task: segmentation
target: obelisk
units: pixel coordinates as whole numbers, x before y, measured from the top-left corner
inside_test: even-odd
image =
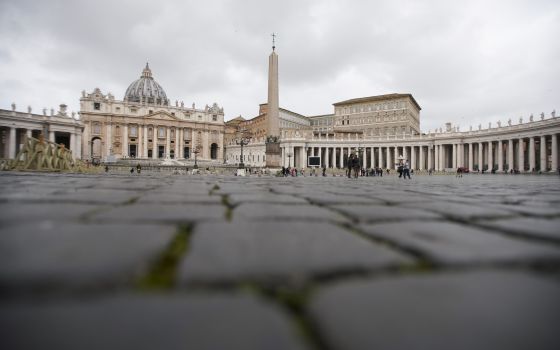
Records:
[[[266,160],[267,167],[280,167],[281,156],[280,143],[279,116],[279,99],[278,76],[278,56],[275,51],[275,34],[272,34],[273,40],[272,52],[269,57],[268,97],[267,110],[266,114],[267,122]]]

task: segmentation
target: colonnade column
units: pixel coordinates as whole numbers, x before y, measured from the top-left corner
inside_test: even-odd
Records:
[[[340,151],[339,158],[340,168],[344,168],[343,159],[344,161],[343,153],[343,149],[344,151],[343,147],[340,147]]]
[[[525,171],[525,167],[524,146],[524,139],[520,138],[522,139],[519,139],[518,148],[519,148],[518,152],[519,160],[519,170],[520,172],[524,172]]]
[[[379,147],[378,150],[378,158],[379,168],[383,168],[383,158],[382,147]]]
[[[8,158],[11,159],[15,159],[16,153],[16,128],[14,127],[10,127],[9,136],[9,145]]]
[[[395,146],[394,149],[394,158],[392,164],[393,162],[392,167],[393,169],[397,169],[397,165],[396,164],[398,160],[399,155],[398,152],[398,146]]]
[[[533,171],[534,170],[536,165],[535,156],[535,139],[534,137],[530,137],[529,150],[529,171]]]
[[[432,163],[432,149],[431,151],[432,146],[430,144],[427,148],[427,169],[429,170],[433,168]]]
[[[419,146],[419,162],[420,162],[419,166],[419,170],[424,170],[424,146]]]
[[[551,155],[552,159],[551,168],[551,172],[556,172],[558,168],[558,159],[557,140],[557,136],[558,135],[554,134],[551,137]]]
[[[77,158],[81,159],[82,157],[82,135],[80,131],[76,136],[76,154]]]
[[[74,158],[74,160],[77,156],[76,151],[76,135],[73,131],[70,135],[70,149],[72,154],[72,158]]]
[[[479,142],[478,145],[478,170],[481,171],[483,170],[483,143]]]
[[[514,150],[513,145],[513,141],[514,140],[510,139],[508,141],[508,171],[514,168],[514,155],[513,157]]]
[[[416,165],[416,159],[415,146],[411,146],[411,161],[410,168],[413,169],[418,169],[418,167]]]
[[[49,133],[49,141],[54,143],[55,141],[55,132],[52,130],[50,130]],[[14,138],[13,139],[15,143],[15,129],[13,129],[14,134]],[[13,130],[10,130],[10,135],[12,131]],[[14,152],[15,150],[15,145],[14,147]],[[15,158],[15,155],[14,156]]]
[[[503,151],[502,142],[500,139],[498,142],[498,171],[501,172],[503,171]]]
[[[440,169],[441,171],[445,170],[446,165],[445,156],[446,154],[445,147],[442,143],[440,146],[439,144],[439,161]]]
[[[386,150],[386,169],[389,169],[391,167],[390,164],[391,155],[390,151],[390,147],[387,147]]]
[[[434,145],[434,169],[437,171],[439,171],[439,145]]]
[[[458,146],[457,144],[453,144],[452,147],[452,168],[455,169],[457,168],[457,164],[458,154],[457,156],[458,150]]]
[[[491,171],[493,170],[493,146],[492,141],[488,141],[488,170]]]
[[[474,169],[473,168],[473,145],[474,144],[470,143],[468,145],[468,160],[469,166],[468,168],[471,173]]]
[[[370,147],[370,167],[373,168],[375,167],[375,151],[374,147]]]
[[[540,141],[540,171],[543,172],[547,171],[547,161],[546,142],[546,136],[541,136]]]

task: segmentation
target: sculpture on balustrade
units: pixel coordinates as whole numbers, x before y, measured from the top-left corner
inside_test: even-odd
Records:
[[[488,129],[491,129],[491,122],[489,122],[488,127]]]
[[[45,140],[41,133],[38,139],[28,137],[14,160],[10,161],[8,169],[27,170],[67,171],[69,170],[76,171],[83,171],[84,168],[81,162],[74,161],[71,151],[65,148],[64,144],[56,144]]]
[[[478,125],[478,130],[481,130],[481,124]]]
[[[501,126],[501,121],[497,121],[498,128],[502,127]]]
[[[552,118],[556,118],[556,112],[554,109],[551,113]]]
[[[541,112],[541,120],[544,120],[545,117],[544,112]]]
[[[470,127],[470,131],[474,130],[473,129],[472,124]]]
[[[519,124],[522,124],[523,123],[523,119],[521,116],[519,119]]]
[[[533,114],[531,114],[529,120],[531,122],[533,122],[534,116],[533,118]]]
[[[508,125],[511,126],[512,125],[512,121],[510,117],[508,120]]]

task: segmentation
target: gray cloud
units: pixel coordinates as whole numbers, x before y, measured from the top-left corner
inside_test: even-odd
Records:
[[[333,102],[349,98],[396,92],[411,92],[423,107],[421,123],[423,130],[433,129],[448,121],[458,124],[465,130],[470,126],[536,114],[560,108],[560,45],[556,35],[560,32],[560,4],[556,1],[473,1],[459,4],[447,1],[281,1],[164,1],[54,1],[4,0],[0,5],[0,34],[3,44],[0,52],[0,108],[8,108],[13,100],[22,109],[30,103],[36,110],[63,102],[78,110],[80,90],[98,87],[121,98],[129,83],[138,77],[148,59],[156,79],[165,89],[170,98],[200,105],[216,102],[225,107],[227,117],[256,115],[258,104],[266,101],[267,65],[272,31],[279,33],[277,51],[280,57],[281,106],[307,115],[331,113]]]

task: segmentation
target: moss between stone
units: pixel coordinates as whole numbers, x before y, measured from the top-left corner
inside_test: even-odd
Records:
[[[276,304],[278,304],[290,314],[292,323],[297,333],[307,344],[310,349],[326,349],[326,345],[318,333],[314,325],[308,317],[306,309],[312,291],[311,287],[306,287],[302,289],[295,289],[284,287],[278,287],[272,288],[259,286],[254,284],[243,284],[238,287],[244,291],[258,295]]]
[[[147,274],[139,279],[136,284],[139,289],[144,290],[164,290],[174,288],[176,281],[176,273],[182,258],[188,251],[192,227],[189,225],[180,225],[177,233],[167,248],[156,260],[149,270]]]

